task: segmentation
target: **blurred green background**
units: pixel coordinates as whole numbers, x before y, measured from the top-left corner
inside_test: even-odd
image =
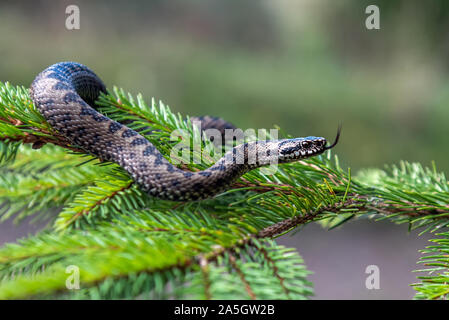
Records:
[[[196,1],[174,0],[155,0],[151,1],[56,1],[1,2],[0,7],[0,81],[29,86],[35,75],[49,65],[62,60],[73,60],[86,64],[99,74],[108,86],[116,85],[134,93],[142,92],[147,99],[154,96],[183,114],[220,116],[243,128],[272,128],[276,124],[293,136],[317,135],[333,139],[339,122],[343,122],[343,137],[336,151],[344,164],[353,168],[378,167],[404,159],[430,165],[431,160],[435,160],[439,169],[449,171],[447,156],[449,109],[449,41],[449,3],[443,0],[421,1],[267,0],[263,1],[223,0]],[[381,12],[381,30],[366,30],[365,25],[365,7],[370,4],[377,4]],[[66,30],[65,25],[65,7],[74,3],[80,7],[80,30]]]
[[[343,123],[342,139],[335,150],[344,166],[359,169],[395,163],[402,159],[430,164],[434,159],[439,169],[449,172],[448,152],[449,128],[449,1],[441,0],[422,1],[306,0],[220,0],[72,1],[0,1],[0,80],[28,87],[35,76],[47,66],[59,61],[72,60],[85,64],[95,71],[109,87],[116,85],[134,94],[141,92],[149,102],[152,96],[185,115],[218,115],[243,128],[272,128],[276,124],[293,136],[317,135],[333,139],[339,122]],[[418,250],[427,245],[425,239],[416,237],[416,233],[407,234],[407,226],[361,220],[346,224],[343,228],[328,232],[315,225],[309,225],[294,236],[287,235],[278,240],[282,244],[297,247],[311,270],[316,273],[310,278],[315,284],[317,298],[389,299],[413,297],[414,292],[408,285],[416,280],[412,270],[417,269]],[[14,226],[9,222],[0,226],[0,244],[37,230],[35,226]],[[382,290],[372,291],[365,289],[365,267],[371,264],[380,265]],[[374,3],[380,7],[380,30],[367,30],[365,26],[365,7]],[[80,7],[80,30],[67,30],[65,9],[71,3]]]

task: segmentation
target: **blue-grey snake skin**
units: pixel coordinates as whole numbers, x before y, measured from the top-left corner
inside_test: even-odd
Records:
[[[125,169],[144,191],[152,196],[173,201],[192,201],[212,197],[226,190],[243,174],[255,168],[275,162],[282,163],[295,161],[317,155],[333,147],[338,142],[340,130],[334,143],[330,146],[326,146],[326,139],[319,137],[312,137],[267,141],[263,143],[251,142],[236,146],[208,169],[196,172],[182,170],[172,164],[145,138],[137,132],[118,122],[112,120],[95,110],[95,102],[101,92],[106,92],[105,86],[98,76],[84,65],[73,62],[62,62],[53,65],[41,72],[32,83],[30,90],[31,97],[35,105],[51,126],[72,143],[103,160],[115,162]],[[220,131],[233,126],[217,118],[205,117],[203,127],[217,127]],[[258,154],[255,162],[248,161],[254,153]]]

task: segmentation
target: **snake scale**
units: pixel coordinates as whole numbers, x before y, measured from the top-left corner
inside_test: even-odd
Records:
[[[144,137],[124,124],[112,120],[96,110],[95,102],[101,92],[106,92],[105,86],[100,78],[86,66],[73,62],[61,62],[50,66],[40,73],[31,84],[30,95],[34,104],[50,125],[72,143],[103,160],[115,162],[125,169],[143,190],[152,196],[173,201],[192,201],[212,197],[229,188],[233,182],[245,173],[255,168],[273,163],[283,163],[295,161],[320,154],[336,145],[340,134],[340,129],[334,143],[328,147],[325,137],[310,137],[245,143],[234,147],[212,166],[205,170],[196,172],[185,171],[173,165]],[[216,128],[221,132],[234,127],[225,121],[218,118],[204,117],[202,127]],[[248,160],[257,153],[256,160],[251,162]]]

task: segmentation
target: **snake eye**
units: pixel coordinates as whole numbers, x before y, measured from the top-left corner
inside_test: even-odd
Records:
[[[302,144],[303,149],[304,148],[306,148],[310,147],[310,142],[306,141],[305,140]]]

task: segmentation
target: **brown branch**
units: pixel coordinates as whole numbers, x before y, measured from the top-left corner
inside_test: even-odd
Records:
[[[237,264],[236,259],[231,253],[229,256],[229,257],[232,267],[235,269],[241,280],[244,283],[246,291],[251,299],[254,300],[256,299],[256,296],[252,290],[249,283],[248,283],[243,272]]]
[[[307,213],[304,215],[300,215],[281,221],[263,229],[257,233],[256,238],[262,238],[273,237],[277,235],[293,228],[299,225],[304,224],[313,220],[319,215],[324,212],[332,212],[336,213],[340,211],[340,209],[349,205],[353,205],[357,202],[353,199],[349,199],[343,203],[336,203],[328,206],[324,206],[314,211]]]
[[[96,202],[91,206],[81,211],[76,214],[70,219],[70,223],[74,223],[72,222],[77,219],[81,216],[89,214],[94,209],[99,206],[107,200],[108,200],[116,196],[118,193],[128,189],[132,186],[134,182],[130,182],[129,184],[115,191],[109,195],[102,198]]]
[[[73,151],[80,152],[85,152],[85,151],[74,146],[71,143],[68,139],[61,135],[56,132],[52,132],[47,130],[27,126],[29,127],[26,128],[33,131],[37,133],[35,134],[28,132],[21,131],[22,136],[16,137],[1,137],[0,141],[12,141],[16,142],[21,141],[25,144],[32,144],[32,149],[38,149],[48,143],[56,145]],[[10,117],[7,119],[0,117],[0,121],[9,123],[15,126],[21,126],[25,124],[18,119]],[[45,136],[40,135],[44,134]]]
[[[233,189],[242,188],[255,188],[252,190],[259,193],[263,193],[273,191],[281,191],[286,194],[291,194],[295,193],[291,190],[292,186],[284,184],[263,185],[263,184],[252,183],[242,178],[242,182],[237,182],[231,185],[232,190]]]
[[[23,132],[23,135],[19,137],[1,137],[0,141],[7,141],[18,142],[20,141],[25,144],[32,144],[32,149],[39,149],[48,143],[68,149],[77,152],[86,153],[86,151],[82,149],[76,147],[71,144],[69,140],[62,136],[54,133],[51,134],[52,136],[47,137],[38,135],[31,134],[27,132]],[[42,133],[49,135],[50,133],[38,131]]]
[[[274,276],[279,280],[280,285],[287,296],[289,295],[290,291],[284,284],[285,279],[281,276],[279,275],[278,270],[279,270],[275,263],[271,257],[269,257],[268,252],[263,247],[261,248],[257,248],[263,255],[265,259],[266,260],[272,265],[273,271]]]
[[[371,196],[353,193],[349,195],[355,201],[359,201],[362,203],[364,203],[363,210],[368,210],[377,212],[382,214],[389,215],[393,214],[400,213],[407,216],[414,217],[433,216],[443,214],[449,214],[449,205],[444,206],[444,209],[435,207],[435,208],[428,209],[428,205],[425,205],[426,210],[420,210],[420,207],[413,203],[406,201],[400,204],[396,203],[388,203],[379,199],[375,201],[370,200]],[[445,217],[434,217],[434,219],[448,219]],[[410,206],[410,208],[404,207],[405,206]]]

